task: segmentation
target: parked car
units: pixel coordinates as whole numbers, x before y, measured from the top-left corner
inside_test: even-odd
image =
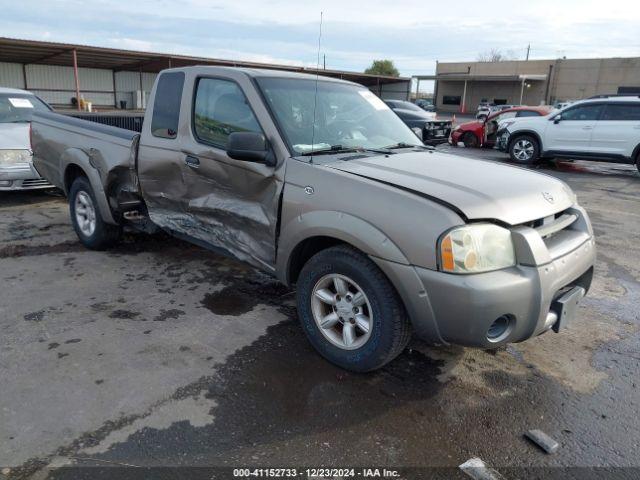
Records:
[[[436,110],[435,106],[432,99],[428,99],[420,98],[415,100],[415,104],[417,105],[424,110],[430,112],[435,112]]]
[[[0,191],[36,189],[41,188],[52,188],[51,184],[41,177],[33,166],[29,135],[31,118],[34,111],[50,111],[51,109],[47,104],[32,93],[27,91],[0,87]]]
[[[575,102],[576,101],[559,101],[554,104],[554,108],[558,110],[561,110],[565,108]]]
[[[491,104],[484,106],[479,106],[476,115],[476,119],[483,121],[491,115],[504,110],[516,107],[517,105],[498,105]]]
[[[388,106],[365,87],[345,81],[290,72],[200,66],[166,70],[158,74],[140,133],[46,112],[34,116],[32,140],[36,167],[68,195],[72,224],[81,242],[90,249],[104,249],[116,242],[124,225],[150,230],[157,227],[191,242],[228,254],[276,276],[287,285],[296,285],[298,315],[309,341],[327,360],[347,369],[366,372],[380,367],[401,353],[413,332],[427,341],[493,348],[567,326],[577,312],[576,305],[590,286],[596,248],[588,216],[567,184],[546,175],[493,162],[480,162],[426,148]]]
[[[492,114],[486,119],[469,122],[455,126],[452,130],[449,139],[449,143],[456,146],[461,142],[467,147],[490,147],[495,145],[497,132],[499,123],[510,118],[517,118],[547,115],[551,110],[549,106],[531,107],[516,107],[508,106],[506,109]]]
[[[544,117],[532,117],[514,122],[506,121],[501,124],[498,134],[498,148],[509,153],[512,160],[519,163],[533,163],[542,158],[559,157],[588,160],[596,160],[636,164],[640,171],[640,97],[634,96],[625,97],[613,96],[614,97],[590,99],[576,102],[560,111],[555,111]]]
[[[417,129],[421,132],[420,137],[426,145],[434,145],[446,142],[451,130],[451,121],[447,120],[439,120],[434,112],[427,112],[411,102],[396,100],[385,100],[385,102],[400,118],[404,123],[413,129]]]

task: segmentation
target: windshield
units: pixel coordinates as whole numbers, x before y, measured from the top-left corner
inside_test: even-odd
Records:
[[[45,103],[35,96],[27,94],[0,93],[0,123],[16,123],[31,122],[31,117],[33,111],[51,111]]]
[[[411,146],[422,146],[420,140],[397,116],[386,104],[365,87],[335,82],[319,81],[308,79],[258,78],[257,81],[290,148],[296,155],[338,147],[342,149],[352,148],[377,149],[400,144]],[[314,129],[314,109],[315,111],[315,132]],[[317,83],[317,99],[315,94]]]

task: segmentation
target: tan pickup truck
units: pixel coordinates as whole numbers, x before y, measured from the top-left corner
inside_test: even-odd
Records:
[[[310,341],[325,358],[347,369],[362,371],[377,369],[400,353],[413,333],[436,344],[452,343],[487,348],[524,340],[552,329],[559,332],[576,314],[576,305],[590,287],[595,255],[593,232],[587,215],[568,186],[555,178],[519,168],[443,154],[425,146],[386,104],[363,86],[339,80],[279,71],[212,67],[190,67],[162,71],[156,81],[140,134],[51,113],[34,114],[32,141],[37,171],[68,194],[71,218],[80,241],[91,249],[104,249],[118,240],[122,227],[159,228],[195,243],[228,254],[272,274],[286,284],[296,285],[299,319]]]

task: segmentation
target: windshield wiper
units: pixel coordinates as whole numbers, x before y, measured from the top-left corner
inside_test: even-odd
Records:
[[[332,145],[331,147],[322,149],[314,150],[300,154],[303,156],[323,155],[330,154],[347,153],[358,152],[372,152],[376,153],[387,154],[392,153],[386,148],[379,149],[371,148],[366,148],[361,146],[351,147],[344,147],[338,144],[339,145]]]
[[[405,148],[419,148],[429,150],[433,149],[433,147],[429,147],[425,145],[419,145],[411,144],[404,142],[399,142],[399,143],[388,146],[382,147],[385,149],[389,150]]]

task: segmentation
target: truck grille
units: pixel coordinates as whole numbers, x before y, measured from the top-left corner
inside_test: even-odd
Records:
[[[569,208],[556,214],[527,223],[526,226],[532,228],[539,234],[546,246],[552,259],[565,255],[577,248],[590,238],[590,234],[587,225],[578,209]]]
[[[570,227],[578,218],[578,214],[568,211],[564,211],[556,214],[536,221],[537,224],[533,227],[540,235],[544,239],[552,236],[558,232]]]

